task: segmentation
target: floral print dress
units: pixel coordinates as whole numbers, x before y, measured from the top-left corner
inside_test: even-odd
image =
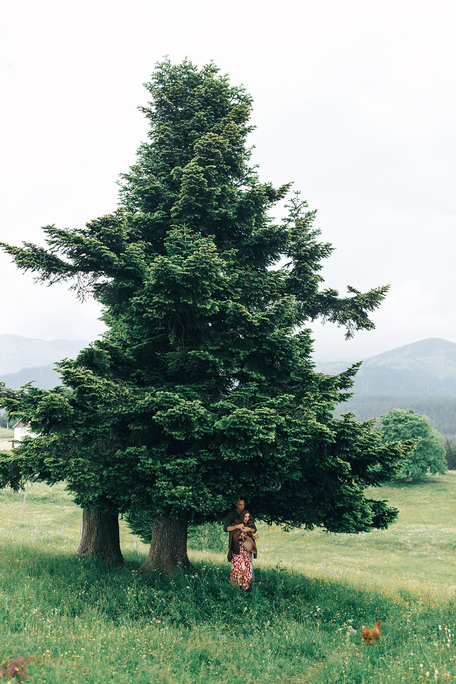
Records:
[[[233,554],[231,565],[230,582],[233,584],[239,584],[241,588],[245,590],[248,589],[253,577],[253,570],[250,552],[247,551],[244,546],[243,541],[246,535],[241,532],[239,547],[240,551],[240,555]]]

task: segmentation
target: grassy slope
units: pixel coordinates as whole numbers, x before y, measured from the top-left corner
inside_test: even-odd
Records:
[[[198,575],[140,579],[135,572],[145,555],[145,545],[133,546],[133,537],[122,523],[121,530],[126,566],[117,570],[96,562],[82,562],[72,556],[78,542],[80,512],[60,485],[51,489],[35,483],[28,494],[22,526],[18,526],[24,494],[0,490],[0,604],[3,618],[0,629],[0,659],[34,655],[36,660],[29,665],[29,684],[62,682],[94,682],[192,684],[273,683],[349,684],[456,680],[455,608],[450,587],[454,580],[454,498],[456,471],[420,485],[389,488],[376,492],[401,509],[399,522],[386,531],[357,536],[298,531],[286,534],[262,525],[256,587],[246,596],[228,584],[229,564],[218,554],[191,552]],[[373,625],[378,618],[384,619],[382,640],[371,647],[360,645],[360,624]],[[37,544],[32,542],[38,526]]]

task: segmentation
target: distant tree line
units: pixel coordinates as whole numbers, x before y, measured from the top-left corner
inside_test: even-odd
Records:
[[[358,420],[363,421],[379,417],[394,409],[413,410],[416,414],[425,415],[429,418],[431,426],[441,434],[443,438],[456,442],[456,396],[412,395],[372,395],[357,392],[352,398],[336,407],[336,415],[352,412],[357,416]]]
[[[445,465],[451,470],[456,469],[456,427],[455,423],[456,409],[456,397],[447,398],[427,397],[422,398],[412,397],[408,399],[386,396],[366,396],[358,394],[346,402],[338,405],[335,411],[338,415],[352,411],[361,422],[366,420],[377,419],[379,429],[386,441],[396,439],[423,438],[425,432],[432,443],[432,455],[425,455],[423,463],[432,469],[431,463],[438,463],[438,468],[436,472],[444,472]],[[427,450],[430,445],[423,441],[419,447],[408,457],[412,459],[422,459],[423,451]],[[404,473],[398,475],[400,480]],[[419,466],[416,471],[420,470]]]
[[[456,470],[456,440],[445,439],[444,446],[446,454],[446,458],[448,466],[448,469],[452,470]]]
[[[12,389],[18,389],[30,382],[32,382],[38,387],[42,389],[51,389],[61,383],[60,376],[54,369],[55,364],[53,363],[45,366],[25,368],[17,372],[0,376],[0,381],[5,383],[6,386]]]
[[[424,396],[454,396],[456,392],[456,382],[454,377],[450,376],[442,378],[438,378],[428,373],[418,371],[414,369],[399,368],[390,368],[383,366],[363,366],[357,375],[355,383],[355,392],[372,395],[381,395],[408,396],[413,395],[417,397]]]

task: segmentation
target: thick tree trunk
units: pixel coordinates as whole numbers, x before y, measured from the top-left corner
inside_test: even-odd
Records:
[[[164,574],[171,574],[179,568],[190,568],[192,567],[187,555],[187,523],[185,519],[172,519],[167,517],[156,520],[153,525],[151,545],[148,556],[144,564],[140,567],[138,572],[145,573],[152,571],[157,571]]]
[[[95,510],[83,509],[83,518],[82,533],[77,555],[84,557],[95,556],[114,564],[121,564],[124,562],[120,547],[119,525],[117,512],[113,512],[107,513]]]

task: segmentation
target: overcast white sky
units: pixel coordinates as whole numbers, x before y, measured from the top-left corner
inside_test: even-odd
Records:
[[[358,360],[431,336],[456,342],[455,253],[456,68],[456,5],[449,1],[386,0],[382,3],[356,0],[214,2],[207,0],[163,2],[136,0],[121,3],[114,0],[19,0],[4,7],[0,30],[2,107],[0,112],[1,164],[0,239],[15,244],[42,241],[41,226],[77,227],[98,216],[111,212],[117,204],[117,177],[134,162],[136,149],[146,136],[146,121],[136,107],[148,101],[143,84],[165,54],[175,63],[187,57],[200,66],[212,59],[235,84],[243,83],[254,98],[254,161],[260,164],[260,179],[278,184],[291,181],[318,213],[317,226],[336,249],[324,271],[326,284],[344,291],[347,283],[361,290],[390,282],[391,292],[375,317],[376,329],[345,343],[342,331],[332,326],[314,326],[316,358],[323,360]],[[94,302],[81,305],[65,287],[33,285],[33,277],[20,273],[3,252],[0,256],[1,333],[43,338],[94,339],[102,330]]]

